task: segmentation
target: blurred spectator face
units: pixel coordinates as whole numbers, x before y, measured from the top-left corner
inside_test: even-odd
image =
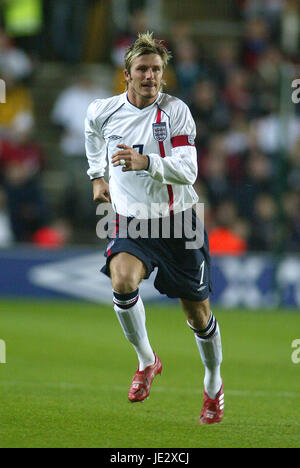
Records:
[[[232,226],[233,231],[240,237],[245,240],[248,240],[249,236],[250,238],[251,228],[249,224],[246,219],[240,217],[236,219],[235,220]]]
[[[261,17],[257,17],[247,21],[245,27],[245,36],[243,52],[243,61],[247,68],[254,68],[257,66],[257,62],[259,58],[264,51],[268,43],[270,32],[269,28],[266,22]]]
[[[228,133],[226,135],[226,150],[229,155],[239,154],[247,150],[250,146],[250,139],[249,128],[248,123],[245,117],[244,113],[238,112],[233,112]]]
[[[227,85],[227,87],[237,92],[239,90],[244,90],[248,89],[249,79],[249,77],[247,71],[241,68],[235,68],[230,74],[228,78]]]
[[[263,42],[267,40],[269,36],[269,30],[267,24],[261,17],[256,17],[258,18],[254,18],[247,21],[245,29],[246,37],[247,40],[254,43]]]
[[[267,62],[275,67],[275,66],[278,67],[281,63],[282,59],[282,55],[280,49],[273,45],[269,46],[263,55],[262,58],[265,62]]]
[[[283,196],[282,201],[282,206],[286,216],[291,219],[298,219],[300,222],[300,200],[299,193],[295,192],[288,192]]]
[[[175,21],[171,26],[171,38],[172,42],[176,43],[186,39],[187,38],[191,36],[192,32],[191,24],[189,22],[181,21]]]
[[[287,176],[287,180],[288,186],[291,190],[296,190],[300,191],[300,140],[298,140],[295,145],[289,156],[289,171]]]
[[[300,138],[295,144],[290,154],[290,158],[289,158],[292,164],[296,166],[300,167]]]
[[[235,205],[234,202],[230,201],[231,200],[227,200],[222,203],[221,203],[217,209],[216,216],[216,220],[218,225],[230,227],[232,227],[235,222],[236,222],[237,218],[237,210]]]
[[[226,84],[224,92],[223,97],[225,101],[233,110],[245,112],[247,111],[251,103],[251,96],[249,90],[249,80],[250,76],[248,70],[241,68],[237,68],[230,70],[227,76]]]
[[[207,80],[203,81],[199,81],[195,86],[193,94],[193,103],[199,108],[201,108],[205,109],[213,107],[215,103],[216,99],[216,91],[214,85],[211,81]]]
[[[230,128],[233,131],[248,132],[248,122],[244,113],[237,111],[232,113]]]
[[[280,66],[282,60],[282,56],[280,51],[277,47],[271,46],[260,56],[258,63],[257,68],[260,75],[264,81],[265,84],[271,86],[277,86],[279,78]]]
[[[211,138],[209,146],[209,150],[210,154],[220,158],[221,159],[225,157],[226,155],[226,139],[225,135],[221,134],[220,135],[216,135]]]
[[[130,29],[131,33],[135,36],[136,35],[140,32],[143,32],[147,30],[148,24],[148,20],[146,11],[142,10],[135,10],[135,11],[131,17],[130,22]]]
[[[270,160],[265,156],[261,153],[255,151],[250,157],[247,166],[248,173],[251,178],[257,181],[263,181],[269,179],[272,175],[272,166]]]
[[[187,39],[177,43],[175,54],[176,58],[176,61],[182,64],[185,63],[196,63],[197,61],[197,50],[194,43],[191,41]]]
[[[233,42],[224,41],[222,41],[217,45],[216,54],[216,59],[219,65],[226,67],[235,64],[237,61],[237,44]]]
[[[218,178],[225,177],[226,171],[226,165],[225,158],[221,157],[216,154],[212,155],[211,154],[207,161],[206,168],[206,176],[209,178]]]
[[[276,218],[277,214],[277,207],[274,201],[269,195],[264,194],[258,196],[255,201],[254,211],[257,218],[258,218],[262,221],[272,221]]]

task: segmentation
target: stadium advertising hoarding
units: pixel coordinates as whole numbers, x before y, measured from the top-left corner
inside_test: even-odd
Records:
[[[112,294],[110,280],[99,272],[104,262],[103,252],[99,250],[74,248],[58,251],[27,248],[16,248],[9,250],[0,251],[0,262],[2,274],[0,280],[0,296],[5,297],[65,297],[102,303],[111,303]],[[214,292],[211,298],[213,303],[227,307],[267,308],[279,305],[289,307],[300,307],[300,256],[285,256],[277,259],[269,255],[256,254],[239,257],[212,257],[212,272],[214,288]],[[142,283],[141,292],[145,301],[168,301],[168,298],[162,296],[154,289],[155,270],[149,280]]]

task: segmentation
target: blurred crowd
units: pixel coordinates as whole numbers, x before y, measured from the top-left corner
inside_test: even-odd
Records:
[[[279,252],[286,251],[299,251],[300,239],[300,107],[291,102],[291,82],[283,79],[287,64],[294,78],[300,78],[300,14],[297,0],[240,0],[236,2],[235,21],[242,25],[242,35],[216,39],[207,47],[195,32],[192,24],[179,21],[169,26],[167,34],[157,31],[156,36],[162,38],[174,57],[166,75],[167,86],[166,91],[184,100],[189,106],[196,123],[199,172],[195,187],[205,206],[205,223],[210,235],[211,249],[214,254],[242,254],[249,251]],[[27,34],[15,25],[12,10],[3,16],[0,34],[0,76],[6,83],[6,104],[0,104],[0,246],[6,246],[16,242],[30,242],[46,246],[62,246],[69,242],[76,242],[76,229],[84,223],[92,228],[96,222],[86,170],[86,159],[84,153],[83,122],[88,104],[95,98],[123,92],[122,61],[125,49],[135,38],[138,31],[146,31],[150,26],[146,10],[134,7],[126,29],[115,29],[110,41],[111,89],[105,90],[96,85],[86,75],[81,76],[58,96],[49,115],[49,124],[61,128],[60,148],[64,158],[63,170],[67,181],[62,192],[61,216],[54,215],[49,198],[41,182],[50,156],[44,152],[36,136],[36,119],[31,87],[43,56],[40,38],[43,31],[41,7],[42,0],[22,0],[31,4],[34,21],[27,23]],[[84,23],[91,0],[78,0],[74,3],[63,0],[51,0],[49,35],[53,37],[52,52],[55,60],[66,63],[80,63],[82,56]],[[282,95],[289,101],[283,103]],[[282,92],[288,86],[288,93]]]

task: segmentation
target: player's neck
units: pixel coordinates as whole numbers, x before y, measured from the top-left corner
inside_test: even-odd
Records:
[[[140,109],[142,109],[151,105],[157,100],[158,95],[155,96],[150,98],[146,98],[142,96],[139,95],[133,91],[129,89],[128,88],[127,94],[127,98],[130,103],[131,104]]]

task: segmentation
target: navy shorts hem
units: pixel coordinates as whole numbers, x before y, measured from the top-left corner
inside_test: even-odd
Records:
[[[111,254],[107,257],[106,264],[102,267],[100,271],[104,274],[110,278],[111,277],[110,272],[109,264],[113,257],[118,254],[123,252],[126,253],[130,254],[142,261],[146,269],[146,274],[144,278],[142,279],[148,279],[153,271],[154,270],[154,266],[150,264],[150,263],[147,257],[141,252],[137,252],[136,248],[132,248],[132,249],[128,246],[124,247],[117,247],[114,249],[112,249]]]
[[[191,301],[198,302],[202,302],[206,300],[206,299],[210,297],[210,290],[202,294],[195,294],[191,293],[189,294],[185,291],[186,292],[176,291],[178,292],[173,292],[166,290],[162,288],[157,284],[156,286],[154,283],[155,289],[157,289],[160,294],[164,294],[165,295],[171,299],[185,299]]]

